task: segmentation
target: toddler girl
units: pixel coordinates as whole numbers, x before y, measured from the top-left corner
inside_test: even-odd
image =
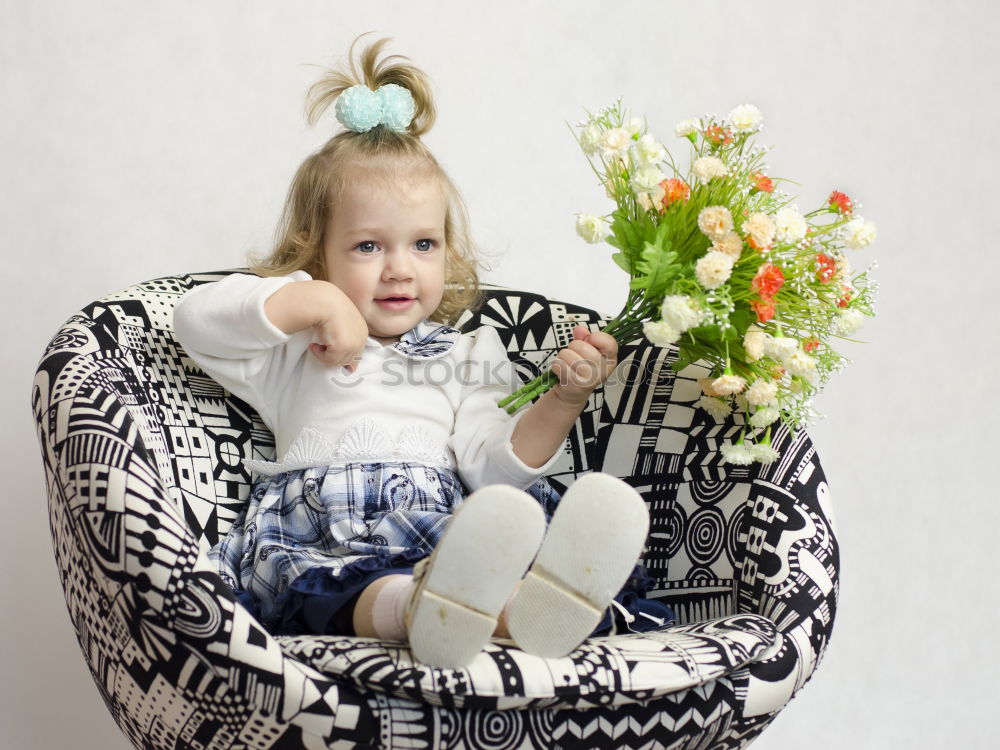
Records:
[[[280,461],[243,461],[256,475],[248,501],[229,533],[208,555],[240,599],[271,633],[350,634],[409,642],[415,659],[440,667],[467,665],[492,635],[510,638],[523,650],[545,656],[564,656],[589,635],[611,627],[613,602],[636,631],[658,626],[672,615],[666,606],[642,598],[648,581],[637,561],[649,529],[642,497],[618,478],[597,473],[578,478],[561,499],[544,478],[590,394],[614,369],[618,348],[613,337],[578,326],[552,366],[561,383],[513,418],[495,404],[520,385],[494,327],[463,334],[448,324],[478,301],[477,265],[458,191],[420,139],[435,119],[426,76],[399,56],[380,57],[384,39],[370,46],[347,71],[331,71],[310,90],[310,124],[333,102],[344,129],[301,165],[291,184],[276,250],[261,265],[192,290],[178,302],[174,315],[176,337],[196,365],[257,410],[274,435]]]

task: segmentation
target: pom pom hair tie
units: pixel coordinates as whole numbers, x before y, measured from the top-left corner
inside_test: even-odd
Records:
[[[380,124],[396,132],[404,132],[414,117],[415,109],[415,102],[409,90],[399,85],[390,83],[384,85],[373,91],[365,85],[355,85],[342,92],[337,99],[335,107],[336,119],[347,128],[360,133],[366,132]]]

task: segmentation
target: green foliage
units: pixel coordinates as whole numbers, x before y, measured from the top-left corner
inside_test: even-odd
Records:
[[[616,259],[614,254],[612,257],[618,265],[630,273],[641,255],[646,243],[654,238],[656,234],[656,228],[651,218],[644,211],[635,219],[630,217],[625,209],[621,208],[613,212],[610,228],[611,234],[606,241],[610,244],[621,251],[621,259]]]
[[[740,301],[735,306],[736,309],[730,314],[729,318],[730,322],[735,329],[740,341],[749,328],[756,320],[756,315],[745,301]]]
[[[677,262],[677,253],[671,249],[671,243],[667,238],[669,226],[663,223],[656,231],[652,241],[645,241],[639,257],[634,264],[635,271],[630,282],[630,288],[645,290],[646,298],[655,299],[663,297],[670,281],[681,271],[682,266]]]
[[[615,252],[611,257],[614,262],[627,273],[631,275],[632,271],[632,267],[627,255],[622,252]]]

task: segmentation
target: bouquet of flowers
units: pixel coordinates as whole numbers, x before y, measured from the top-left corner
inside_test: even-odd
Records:
[[[643,336],[656,346],[676,346],[679,354],[671,366],[678,372],[697,361],[709,367],[712,376],[699,380],[703,394],[697,405],[721,420],[737,409],[746,416],[739,440],[722,448],[724,460],[736,464],[773,461],[778,454],[771,446],[771,428],[779,419],[795,431],[818,418],[811,401],[832,375],[849,361],[832,348],[833,339],[848,340],[872,312],[877,283],[870,278],[872,268],[855,273],[847,253],[873,243],[876,227],[856,213],[861,206],[844,193],[832,190],[826,204],[804,215],[777,185],[788,180],[767,175],[763,159],[769,148],[756,145],[754,135],[762,129],[762,113],[750,103],[735,107],[724,120],[711,115],[678,123],[674,133],[691,145],[690,163],[683,173],[668,149],[648,132],[644,121],[623,111],[620,100],[579,123],[578,141],[615,208],[606,216],[577,214],[577,232],[590,243],[606,242],[616,249],[611,259],[629,275],[629,294],[623,309],[604,329],[622,345]],[[557,377],[549,370],[498,404],[512,413],[553,386]]]

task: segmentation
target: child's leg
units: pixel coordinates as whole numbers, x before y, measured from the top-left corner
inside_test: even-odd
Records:
[[[412,594],[412,575],[400,574],[384,576],[374,581],[365,588],[358,598],[353,611],[353,630],[358,636],[382,638],[388,640],[406,641],[407,637],[403,617],[406,606]],[[506,622],[507,609],[506,605],[499,615],[493,635],[500,638],[509,638]]]
[[[399,633],[402,623],[402,613],[411,590],[412,575],[386,575],[375,580],[364,589],[358,598],[353,611],[353,630],[360,637],[376,637],[394,640],[405,640],[405,625]],[[379,616],[377,623],[375,613],[376,603],[380,604],[378,611]]]

